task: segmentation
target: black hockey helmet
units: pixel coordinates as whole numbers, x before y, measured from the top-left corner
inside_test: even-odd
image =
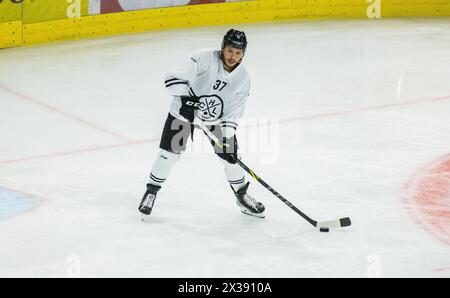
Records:
[[[223,49],[227,46],[234,48],[243,50],[245,52],[247,45],[247,40],[244,32],[242,31],[237,30],[233,29],[230,29],[226,34],[223,39],[222,45],[222,49]]]

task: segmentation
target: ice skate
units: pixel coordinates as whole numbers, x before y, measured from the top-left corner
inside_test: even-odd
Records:
[[[250,183],[248,181],[247,184],[237,191],[235,193],[237,199],[236,204],[241,208],[241,212],[245,214],[261,218],[265,218],[264,210],[265,212],[265,208],[263,204],[257,201],[251,196],[247,193],[248,188]]]
[[[139,206],[139,212],[140,210],[142,221],[145,217],[150,215],[151,214],[155,199],[156,199],[157,192],[160,190],[161,186],[154,185],[150,184],[147,184],[147,189],[145,193]]]

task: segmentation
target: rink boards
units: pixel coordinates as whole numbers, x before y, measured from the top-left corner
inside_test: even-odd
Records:
[[[0,48],[37,44],[61,40],[67,40],[126,33],[206,26],[308,19],[325,19],[358,18],[376,19],[384,17],[417,16],[450,16],[450,0],[299,0],[295,1],[287,0],[258,0],[242,2],[231,2],[161,8],[93,15],[89,15],[88,7],[93,0],[37,0],[33,1],[3,0],[0,4]]]

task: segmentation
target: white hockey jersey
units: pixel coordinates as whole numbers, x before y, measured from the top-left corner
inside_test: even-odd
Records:
[[[196,95],[200,101],[200,107],[195,121],[203,121],[205,125],[218,125],[222,128],[223,136],[230,137],[234,135],[237,128],[238,119],[242,117],[244,111],[250,88],[250,78],[242,63],[235,68],[232,72],[227,72],[224,68],[220,56],[221,50],[202,50],[191,56],[189,60],[178,68],[168,72],[165,78],[165,84],[170,94],[173,97],[170,112],[174,117],[187,121],[178,113],[181,106],[180,96]]]

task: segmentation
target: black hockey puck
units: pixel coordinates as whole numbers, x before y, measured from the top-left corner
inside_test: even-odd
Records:
[[[329,232],[329,228],[325,227],[321,227],[320,230],[320,232]]]

